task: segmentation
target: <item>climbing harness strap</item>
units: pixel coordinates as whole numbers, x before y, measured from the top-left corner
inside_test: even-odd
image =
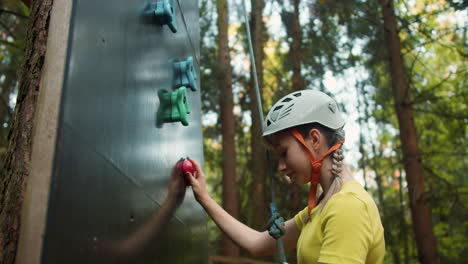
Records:
[[[312,168],[310,179],[311,184],[310,185],[309,195],[308,202],[308,211],[309,215],[312,210],[316,205],[316,198],[317,186],[320,182],[320,178],[322,163],[325,158],[340,147],[343,143],[343,141],[340,141],[330,148],[322,157],[317,160],[315,160],[311,152],[307,146],[305,141],[303,137],[297,129],[291,127],[290,131],[293,136],[305,147],[307,155],[311,164]]]

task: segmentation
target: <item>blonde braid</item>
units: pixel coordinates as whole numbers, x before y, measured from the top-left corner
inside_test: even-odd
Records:
[[[340,175],[342,171],[342,163],[344,158],[342,149],[340,146],[340,148],[334,151],[332,155],[332,168],[331,173],[336,177],[340,177]]]
[[[329,189],[325,195],[320,203],[320,207],[319,211],[321,212],[325,206],[328,201],[332,196],[340,191],[343,184],[343,180],[341,176],[343,162],[344,158],[342,146],[331,154],[332,160],[331,173],[333,177],[332,183],[330,185]],[[344,140],[344,135],[342,135],[342,131],[336,131],[335,138],[337,139],[335,142],[339,140]]]

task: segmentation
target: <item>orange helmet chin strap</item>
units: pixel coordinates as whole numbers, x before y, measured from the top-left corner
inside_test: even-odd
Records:
[[[308,211],[309,215],[312,210],[316,205],[316,198],[317,186],[320,182],[320,178],[322,163],[323,160],[334,151],[338,149],[343,143],[343,141],[340,141],[333,146],[319,159],[315,160],[311,152],[307,146],[305,141],[302,135],[295,128],[291,128],[290,131],[293,136],[305,147],[307,155],[312,166],[310,181],[311,183],[309,192],[308,205]]]

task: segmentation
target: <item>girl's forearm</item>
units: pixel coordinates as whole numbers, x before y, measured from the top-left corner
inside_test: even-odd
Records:
[[[228,213],[209,196],[204,197],[199,199],[200,204],[204,207],[205,210],[221,230],[228,236],[238,245],[246,250],[253,255],[262,255],[273,254],[276,249],[276,243],[274,239],[269,236],[267,232],[259,232],[245,225],[233,217]]]

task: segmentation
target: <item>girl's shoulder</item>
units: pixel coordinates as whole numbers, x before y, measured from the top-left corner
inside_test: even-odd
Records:
[[[340,191],[331,197],[322,212],[322,219],[326,220],[331,217],[352,217],[370,219],[368,220],[375,218],[380,219],[378,209],[373,199],[367,191],[356,181],[354,181],[345,183]]]
[[[330,202],[332,199],[337,201],[338,202],[344,203],[348,202],[352,204],[353,202],[359,204],[359,201],[365,204],[374,203],[373,199],[370,195],[362,186],[359,182],[355,181],[351,181],[344,183],[341,190],[330,198]]]

